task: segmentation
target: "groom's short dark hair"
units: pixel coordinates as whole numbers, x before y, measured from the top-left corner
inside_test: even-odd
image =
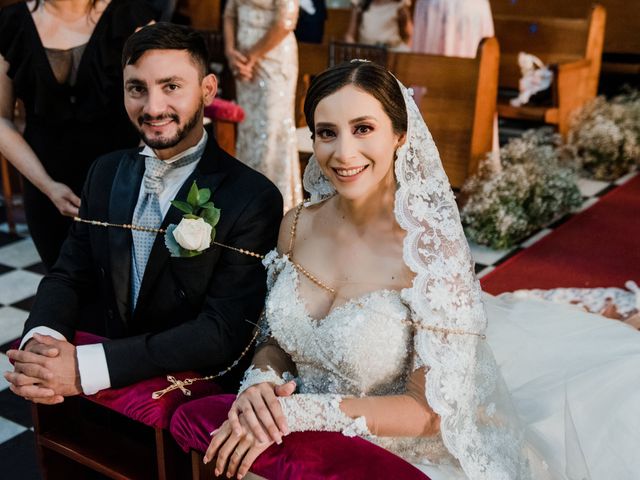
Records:
[[[124,44],[122,56],[122,68],[135,64],[144,53],[150,50],[186,50],[203,77],[208,73],[208,49],[204,38],[201,34],[189,27],[165,22],[160,22],[143,27],[130,36]]]

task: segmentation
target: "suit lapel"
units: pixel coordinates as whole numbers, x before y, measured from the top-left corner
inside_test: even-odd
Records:
[[[197,182],[198,188],[209,188],[213,194],[226,176],[226,172],[219,170],[220,158],[221,151],[215,141],[210,137],[202,157],[194,171],[182,185],[175,199],[185,200],[193,181]],[[158,276],[168,261],[170,256],[164,240],[164,234],[157,234],[151,251],[143,278],[136,307],[136,312],[142,308],[157,280]],[[177,225],[182,219],[183,213],[171,205],[162,223],[162,229],[166,229],[171,224]]]
[[[144,172],[144,163],[138,154],[128,154],[121,161],[114,179],[110,196],[109,215],[110,222],[118,224],[130,224],[137,201],[142,177]],[[117,307],[121,318],[126,321],[129,315],[130,293],[131,250],[132,238],[130,230],[119,228],[109,228],[108,233],[111,274]]]

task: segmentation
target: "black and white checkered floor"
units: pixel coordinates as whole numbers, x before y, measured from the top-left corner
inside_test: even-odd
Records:
[[[0,371],[4,372],[11,368],[5,353],[10,343],[20,336],[24,322],[28,315],[39,282],[42,277],[43,269],[39,258],[24,226],[20,228],[17,235],[9,235],[6,224],[0,224],[0,353]],[[4,378],[0,377],[0,465],[2,465],[2,478],[27,480],[41,478],[37,470],[37,463],[33,441],[32,425],[29,404],[11,393]],[[472,244],[472,253],[476,262],[476,271],[480,277],[490,272],[498,265],[518,252],[530,246],[565,221],[568,216],[530,237],[518,246],[511,249],[498,251]],[[635,173],[619,179],[616,183],[581,180],[579,185],[584,198],[582,211],[597,202],[600,196],[633,177]]]

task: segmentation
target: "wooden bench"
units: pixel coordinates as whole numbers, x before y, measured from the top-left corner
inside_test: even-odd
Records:
[[[329,65],[328,56],[328,46],[323,44],[298,43],[298,77],[296,89],[295,108],[295,124],[298,128],[306,126],[306,122],[303,109],[304,105],[304,100],[311,81],[314,76],[327,69]]]
[[[507,98],[499,98],[498,112],[501,117],[535,121],[556,125],[561,135],[566,135],[569,129],[570,114],[596,96],[600,71],[605,29],[606,13],[602,5],[595,5],[587,17],[532,17],[520,14],[494,14],[495,32],[501,46],[501,55],[499,84],[502,89],[517,90],[521,74],[517,59],[518,53],[522,51],[536,55],[545,63],[551,65],[555,75],[551,95],[551,104],[547,106],[525,105],[521,107],[514,107],[510,105]]]
[[[37,454],[43,478],[47,480],[60,480],[94,478],[96,472],[108,478],[122,480],[183,480],[191,469],[189,456],[180,450],[167,430],[149,427],[117,413],[100,407],[81,397],[68,397],[62,404],[54,406],[32,405],[32,412]]]
[[[601,0],[597,1],[606,9],[606,24],[601,73],[601,83],[611,84],[613,91],[625,83],[635,83],[637,87],[640,80],[640,16],[640,2],[624,0]],[[592,5],[593,0],[576,0],[568,1],[546,0],[491,0],[491,7],[494,14],[501,15],[515,15],[537,17],[582,18]],[[599,89],[603,91],[603,84]]]
[[[327,18],[325,24],[323,43],[328,43],[332,41],[342,41],[348,29],[351,13],[351,8],[327,8]]]
[[[624,0],[597,0],[606,10],[607,15],[606,22],[606,32],[603,51],[607,54],[640,54],[640,2]],[[503,15],[536,17],[583,18],[593,3],[593,0],[573,0],[569,1],[547,0],[490,0],[491,8],[494,15]]]
[[[222,30],[222,21],[221,0],[179,0],[176,7],[176,14],[186,19],[193,28],[200,30]]]
[[[454,188],[460,188],[467,177],[476,171],[479,163],[492,148],[494,117],[496,109],[496,104],[500,55],[498,41],[494,38],[487,38],[481,42],[475,59],[458,58],[412,53],[389,53],[389,68],[405,86],[426,87],[426,92],[418,105],[439,150],[443,165],[451,183]]]

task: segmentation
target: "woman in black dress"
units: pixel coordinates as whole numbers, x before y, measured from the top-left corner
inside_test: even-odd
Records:
[[[47,269],[55,263],[71,222],[70,217],[78,213],[80,191],[91,163],[100,155],[117,149],[134,147],[139,141],[138,135],[130,124],[123,106],[122,70],[120,57],[124,42],[135,29],[153,20],[154,11],[140,0],[42,0],[19,3],[0,9],[0,151],[22,174],[25,180],[24,200],[28,226],[37,249]],[[26,128],[22,137],[13,124],[14,105],[16,98],[23,100],[26,113]]]

